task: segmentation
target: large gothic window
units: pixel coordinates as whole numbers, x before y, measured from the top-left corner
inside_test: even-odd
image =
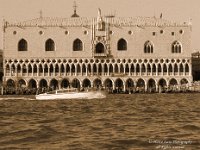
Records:
[[[176,41],[172,43],[172,53],[181,53],[182,49],[181,43],[177,41]]]
[[[28,45],[26,40],[22,39],[18,42],[18,51],[27,51]]]
[[[76,39],[73,43],[73,51],[82,51],[83,49],[83,44],[81,40],[80,39]]]
[[[118,50],[127,50],[127,43],[124,39],[120,39],[118,42],[117,46],[118,48]]]
[[[150,41],[146,41],[148,42],[145,42],[144,47],[144,53],[153,53],[153,45]]]
[[[45,50],[48,51],[55,51],[55,44],[53,40],[52,39],[48,39],[45,44]]]
[[[98,53],[104,53],[104,45],[102,43],[98,43],[96,46],[95,52]]]

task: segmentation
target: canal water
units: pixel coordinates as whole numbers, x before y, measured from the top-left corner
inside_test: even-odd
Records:
[[[0,149],[44,149],[95,150],[118,150],[169,149],[200,150],[200,93],[186,94],[126,94],[108,95],[106,99],[72,100],[54,100],[38,101],[34,99],[34,96],[0,96]]]

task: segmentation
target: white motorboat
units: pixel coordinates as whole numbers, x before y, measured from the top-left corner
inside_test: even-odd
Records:
[[[101,98],[105,98],[106,96],[106,94],[102,91],[79,91],[76,89],[60,89],[62,90],[57,90],[46,93],[41,94],[37,95],[36,94],[36,99],[39,100],[46,100],[63,99],[90,99]]]

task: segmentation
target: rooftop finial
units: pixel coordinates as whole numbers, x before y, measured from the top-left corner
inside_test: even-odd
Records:
[[[43,13],[41,9],[39,13],[40,14],[40,18],[43,18]]]
[[[78,7],[76,3],[76,1],[74,1],[74,5],[73,6],[74,10],[74,14],[70,17],[79,17],[76,12],[77,7]]]
[[[101,10],[102,9],[98,8],[98,20],[101,21],[102,21]]]
[[[161,12],[160,17],[161,20],[163,16],[163,15]]]
[[[102,9],[98,8],[98,16],[101,17],[101,10]]]

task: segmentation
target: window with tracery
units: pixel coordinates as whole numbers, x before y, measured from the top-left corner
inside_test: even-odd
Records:
[[[146,41],[148,42],[145,42],[144,47],[144,53],[153,53],[153,45],[150,41]]]
[[[173,41],[172,48],[172,53],[181,53],[182,51],[182,47],[180,42],[176,41],[174,43]]]

